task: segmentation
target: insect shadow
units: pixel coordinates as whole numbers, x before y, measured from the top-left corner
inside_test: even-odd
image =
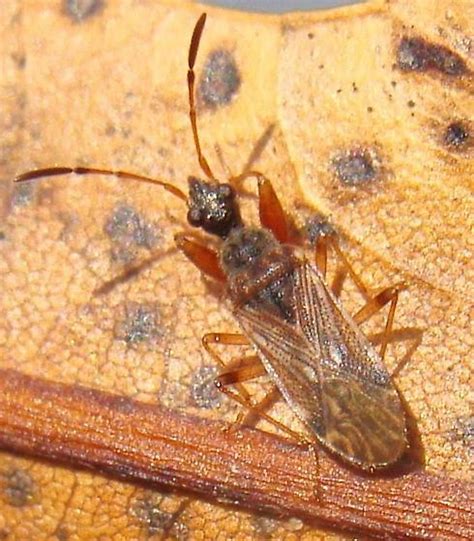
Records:
[[[72,173],[105,175],[157,184],[187,205],[187,223],[214,239],[212,246],[188,232],[178,233],[175,238],[177,248],[209,279],[225,290],[242,333],[211,332],[202,337],[203,347],[223,369],[214,381],[217,388],[245,408],[246,413],[238,421],[244,425],[252,425],[262,418],[298,441],[312,444],[318,442],[336,458],[361,472],[386,471],[398,464],[407,453],[411,431],[407,418],[407,409],[383,361],[392,331],[399,294],[406,286],[401,282],[372,295],[356,273],[340,247],[336,236],[329,231],[316,239],[314,262],[296,254],[301,241],[289,225],[288,218],[270,180],[261,172],[249,169],[223,183],[218,181],[202,151],[198,132],[195,99],[195,62],[206,18],[204,13],[196,23],[189,48],[187,76],[190,120],[199,165],[207,180],[189,176],[187,193],[165,181],[123,171],[86,167],[51,167],[30,171],[17,177],[17,182]],[[333,251],[367,302],[355,315],[350,315],[326,281],[328,251]],[[248,226],[242,219],[238,195],[243,182],[250,177],[256,179],[260,226]],[[303,437],[269,415],[266,411],[282,397],[306,428],[307,435]],[[359,327],[385,306],[390,305],[378,352]],[[264,398],[255,403],[242,383],[264,375],[269,375],[272,386]],[[217,346],[252,346],[253,353],[224,363]]]

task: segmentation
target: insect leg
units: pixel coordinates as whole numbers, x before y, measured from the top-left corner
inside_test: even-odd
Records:
[[[217,376],[215,381],[220,385],[235,385],[235,384],[251,380],[266,374],[266,372],[258,357],[254,355],[252,356],[234,359],[230,364],[226,366],[226,370]],[[245,394],[249,397],[247,390]]]
[[[178,247],[195,266],[199,268],[199,270],[211,278],[221,283],[225,283],[226,278],[220,266],[218,254],[213,250],[189,238],[189,236],[184,233],[178,233],[175,237],[175,241]]]
[[[334,250],[334,251],[342,263],[344,267],[350,275],[356,286],[364,297],[366,299],[370,299],[370,294],[367,288],[361,279],[355,271],[352,266],[348,259],[340,247],[337,238],[333,235],[330,235],[321,237],[321,243],[326,245],[326,252],[328,247]]]
[[[308,448],[308,451],[312,453],[315,461],[315,471],[318,472],[316,477],[319,478],[320,467],[318,451],[313,442],[308,440],[298,433],[292,430],[265,413],[281,396],[279,389],[274,385],[265,396],[258,403],[254,404],[248,402],[245,404],[239,400],[241,398],[224,388],[217,387],[231,398],[237,401],[247,409],[247,413],[238,417],[234,426],[242,425],[248,427],[254,426],[259,419],[262,418],[287,434],[290,438],[298,443],[303,445]],[[318,500],[322,502],[321,487],[321,482],[316,482],[315,494]]]
[[[281,394],[278,388],[275,385],[258,403],[253,405],[251,410],[248,411],[239,418],[237,419],[236,423],[246,426],[250,427],[255,426],[256,422],[257,422],[261,412],[266,411],[273,406],[276,401],[281,398]]]
[[[184,497],[180,503],[176,511],[174,511],[166,522],[163,528],[161,538],[162,541],[165,541],[172,532],[172,531],[175,526],[177,521],[189,506],[192,502],[190,497]],[[171,537],[174,538],[174,536]]]
[[[319,270],[324,280],[326,280],[327,269],[328,249],[331,244],[331,239],[335,234],[322,234],[316,239],[315,248],[315,253],[314,257],[315,263]],[[344,281],[348,272],[346,265],[337,269],[336,274],[332,281],[331,288],[332,291],[336,297],[340,297]]]
[[[315,255],[315,263],[321,274],[324,280],[326,279],[327,263],[328,251],[328,237],[324,235],[320,235],[316,240]]]
[[[353,317],[354,321],[358,324],[361,324],[383,308],[386,304],[390,303],[390,307],[380,349],[380,355],[383,360],[387,348],[389,337],[392,331],[393,323],[398,300],[399,292],[406,288],[406,284],[402,282],[400,283],[386,288],[370,299]]]
[[[247,412],[239,414],[235,422],[235,426],[254,426],[263,413],[267,410],[281,397],[281,393],[275,385],[257,404],[251,404],[251,396],[241,383],[247,381],[257,378],[266,374],[266,372],[258,357],[254,355],[249,357],[235,358],[226,366],[220,357],[218,362],[226,368],[215,380],[216,385],[223,393],[230,394],[219,386],[234,385],[237,389],[241,399],[245,400]]]
[[[266,374],[265,370],[258,357],[255,356],[233,359],[229,365],[225,365],[224,361],[218,356],[216,352],[212,351],[213,356],[225,370],[215,378],[214,382],[217,388],[232,399],[242,405],[248,411],[245,416],[239,415],[237,419],[236,424],[254,425],[258,417],[266,418],[265,419],[288,433],[288,429],[282,425],[265,414],[264,411],[270,407],[279,396],[279,392],[275,387],[259,402],[255,405],[251,403],[250,395],[241,383],[247,381],[252,380]],[[237,393],[227,388],[230,385],[235,385]],[[236,338],[240,335],[223,335],[229,337]]]
[[[227,388],[227,386],[251,379],[265,373],[263,366],[260,362],[258,366],[249,366],[243,370],[239,368],[224,372],[218,376],[215,380],[216,387],[230,398],[237,402],[245,408],[247,412],[244,416],[240,415],[237,419],[235,425],[254,426],[260,417],[288,435],[294,441],[306,447],[314,455],[316,468],[319,477],[320,466],[318,452],[312,441],[310,441],[300,434],[292,430],[266,413],[266,412],[282,395],[276,386],[272,387],[262,400],[255,404],[252,404],[249,398],[242,397],[241,395]],[[320,483],[316,483],[316,488],[315,493],[317,498],[322,501]]]
[[[188,238],[182,233],[175,236],[177,247],[182,250],[185,254],[203,273],[220,282],[225,282],[225,278],[219,266],[217,254],[212,250]],[[107,294],[118,285],[127,281],[144,270],[150,267],[157,261],[175,252],[177,248],[175,248],[153,255],[136,265],[131,266],[127,268],[120,274],[112,279],[107,281],[93,291],[93,295],[102,295]]]
[[[240,346],[249,345],[249,342],[245,336],[241,334],[225,333],[207,333],[202,338],[202,343],[205,350],[213,359],[218,365],[227,370],[235,367],[235,362],[231,361],[230,365],[228,366],[214,349],[211,344],[234,345]],[[238,383],[237,383],[236,387],[240,394],[248,401],[250,400],[250,396],[244,386]]]
[[[249,341],[244,335],[236,333],[207,333],[202,338],[202,343],[204,348],[214,360],[218,364],[223,368],[226,368],[226,364],[218,354],[211,346],[211,344],[233,345],[240,346],[244,346],[249,345]]]
[[[189,114],[193,133],[194,141],[200,167],[209,179],[216,180],[206,159],[202,152],[199,137],[197,125],[197,117],[195,103],[195,76],[194,67],[198,50],[201,37],[204,27],[206,19],[206,15],[204,12],[196,23],[193,33],[190,45],[188,57],[188,72],[187,76],[189,100]]]
[[[202,342],[205,349],[219,365],[226,369],[215,380],[216,387],[230,398],[242,405],[249,412],[252,417],[255,413],[292,437],[300,443],[307,443],[300,435],[288,428],[265,413],[262,410],[266,409],[264,402],[267,398],[266,396],[262,402],[252,406],[249,393],[241,383],[265,374],[265,370],[256,356],[237,359],[232,361],[228,367],[223,360],[211,346],[211,344],[236,345],[240,346],[245,345],[250,345],[248,340],[243,334],[223,333],[208,333],[202,337]],[[228,385],[235,385],[237,392],[228,389]],[[270,400],[274,399],[269,397],[268,407],[270,407]],[[238,362],[240,366],[234,367]]]
[[[387,303],[391,304],[383,336],[380,351],[381,358],[383,359],[387,348],[389,337],[392,331],[393,324],[398,297],[399,292],[406,288],[406,284],[402,282],[386,288],[373,297],[371,297],[366,286],[354,270],[348,259],[340,248],[337,239],[333,236],[321,237],[322,246],[327,242],[338,256],[358,288],[367,300],[366,304],[352,317],[357,324],[361,324],[383,308]]]
[[[240,383],[254,379],[266,374],[266,372],[257,356],[253,356],[243,357],[232,359],[229,364],[225,365],[225,369],[214,381],[217,386],[216,381],[219,380],[222,385],[234,385],[240,395],[252,409],[248,412],[251,416],[260,405],[251,405],[251,396],[245,387]],[[241,413],[239,413],[234,425],[241,425],[246,416]],[[221,358],[221,365],[224,364]]]
[[[285,213],[279,199],[274,190],[270,180],[261,173],[257,171],[249,171],[229,179],[229,183],[234,185],[240,183],[247,178],[252,177],[257,179],[259,203],[259,215],[261,224],[272,231],[276,238],[282,243],[288,243],[290,239],[289,231]]]
[[[252,414],[257,413],[259,417],[264,419],[278,429],[284,432],[299,443],[306,445],[309,442],[300,435],[264,412],[259,410],[257,412],[255,408],[259,409],[259,403],[255,406],[249,401],[246,400],[237,393],[227,388],[227,385],[234,384],[233,380],[240,381],[240,376],[235,373],[239,370],[231,372],[226,372],[217,377],[215,380],[216,387],[230,398],[238,403],[246,409]]]

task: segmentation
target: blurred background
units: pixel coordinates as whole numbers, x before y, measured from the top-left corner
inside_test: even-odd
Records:
[[[361,0],[205,0],[204,4],[214,5],[246,11],[265,12],[283,12],[303,10],[310,10],[342,6],[361,2]]]

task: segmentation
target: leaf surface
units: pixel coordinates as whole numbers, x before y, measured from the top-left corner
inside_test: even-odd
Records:
[[[181,254],[174,252],[173,234],[186,228],[183,204],[157,187],[108,178],[69,176],[12,187],[13,176],[30,168],[57,165],[108,166],[159,177],[186,189],[186,176],[199,174],[187,112],[186,68],[189,38],[202,8],[185,2],[104,2],[60,3],[6,0],[0,13],[2,78],[0,85],[0,276],[0,366],[65,383],[74,383],[216,419],[235,420],[236,407],[212,393],[213,364],[199,345],[204,332],[238,330],[225,307]],[[472,3],[399,0],[324,12],[267,17],[210,9],[197,63],[197,75],[224,70],[225,85],[201,88],[198,113],[203,147],[216,175],[227,176],[214,147],[217,143],[232,174],[242,171],[264,133],[268,135],[253,165],[271,178],[289,213],[301,224],[317,212],[325,213],[342,236],[345,250],[368,286],[375,289],[403,279],[410,285],[399,301],[395,327],[420,330],[423,337],[396,381],[421,430],[428,470],[467,480],[472,442],[472,286],[473,169],[472,120]],[[146,539],[159,535],[183,499],[107,478],[5,453],[0,454],[0,539]],[[294,521],[276,521],[193,501],[172,527],[179,538],[225,539],[232,538],[328,539],[332,537]],[[95,291],[129,267],[161,253],[159,260],[100,296]],[[391,370],[409,352],[414,340],[400,339],[390,346],[387,364]],[[349,283],[342,297],[352,312],[362,305]],[[245,199],[244,214],[255,221],[255,200]],[[274,415],[292,424],[286,407],[277,405]],[[382,316],[364,330],[381,332]],[[208,65],[215,54],[222,63]]]

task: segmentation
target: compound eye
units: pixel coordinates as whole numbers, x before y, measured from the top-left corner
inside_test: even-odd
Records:
[[[188,222],[191,226],[198,227],[201,225],[202,218],[200,210],[196,208],[192,208],[188,210],[187,218]]]

